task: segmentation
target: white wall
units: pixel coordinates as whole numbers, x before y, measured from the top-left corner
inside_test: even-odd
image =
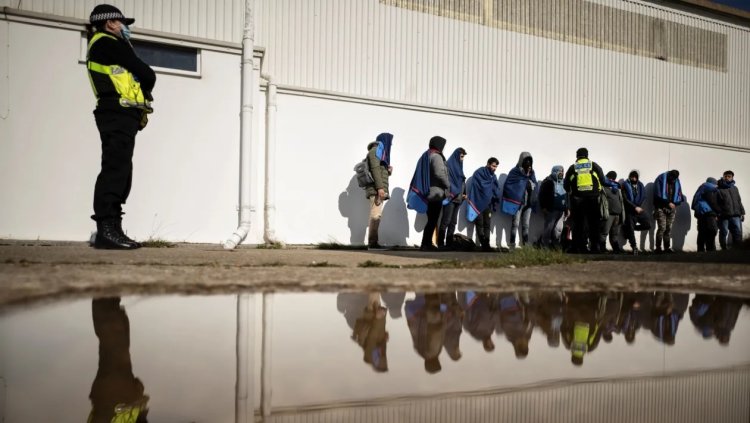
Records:
[[[392,152],[393,175],[390,180],[391,196],[397,195],[386,203],[381,228],[381,241],[387,244],[419,244],[425,219],[406,209],[404,199],[418,159],[433,135],[441,135],[448,140],[445,151],[448,157],[459,145],[468,151],[463,168],[468,177],[492,155],[500,160],[499,174],[506,174],[516,164],[521,151],[529,151],[535,159],[535,168],[540,181],[557,163],[567,167],[574,162],[576,148],[587,147],[593,160],[600,164],[605,173],[614,169],[623,178],[632,169],[640,169],[643,183],[653,182],[657,175],[669,169],[679,169],[688,199],[708,176],[720,177],[724,170],[733,169],[741,195],[746,199],[750,198],[750,153],[731,151],[648,140],[417,111],[286,95],[279,98],[278,119],[279,167],[277,187],[278,207],[278,236],[286,242],[311,243],[331,241],[363,243],[367,221],[367,208],[364,192],[352,181],[354,164],[366,155],[366,146],[381,131],[395,134]],[[678,215],[677,233],[689,229],[684,247],[694,249],[697,232],[692,214],[685,206]],[[504,216],[495,224],[507,229],[511,222]],[[464,231],[465,222],[459,221],[459,230]]]
[[[0,238],[70,240],[86,240],[94,226],[91,220],[94,182],[99,171],[100,141],[92,113],[95,103],[84,65],[78,62],[81,55],[80,32],[18,23],[9,23],[9,90],[0,90],[0,105],[9,104],[8,118],[0,121]],[[139,238],[153,237],[198,242],[220,242],[236,227],[238,196],[240,55],[202,50],[202,78],[158,74],[154,92],[156,109],[147,128],[137,135],[134,157],[134,178],[130,198],[124,207],[127,231]],[[3,31],[6,22],[0,22],[0,35]]]

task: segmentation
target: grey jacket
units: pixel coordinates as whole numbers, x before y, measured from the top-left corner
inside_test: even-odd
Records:
[[[450,188],[450,182],[448,170],[445,158],[440,154],[434,153],[430,155],[430,190],[428,198],[431,201],[442,201],[445,197],[445,191]]]

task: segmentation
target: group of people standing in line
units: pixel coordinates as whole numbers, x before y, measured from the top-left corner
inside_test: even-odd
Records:
[[[475,225],[477,242],[483,251],[491,251],[490,242],[492,213],[499,211],[512,217],[509,249],[530,245],[529,228],[532,211],[540,209],[544,216],[544,228],[537,246],[562,249],[572,253],[605,253],[607,237],[614,253],[625,253],[620,241],[621,232],[634,254],[639,253],[635,233],[652,229],[651,219],[643,206],[647,196],[638,170],[632,170],[626,179],[618,180],[616,171],[604,172],[598,164],[590,159],[586,147],[576,150],[576,161],[566,169],[561,165],[553,166],[550,174],[539,183],[534,170],[534,160],[530,152],[522,152],[502,185],[495,174],[500,162],[494,156],[473,173],[468,185],[463,166],[467,151],[459,146],[446,160],[444,153],[446,139],[436,135],[430,139],[428,148],[418,160],[406,199],[407,207],[427,216],[420,251],[430,251],[463,249],[464,244],[457,246],[462,236],[455,233],[460,206],[465,205],[467,220]],[[732,171],[727,169],[720,180],[709,178],[698,188],[691,205],[698,223],[698,251],[716,251],[715,239],[718,232],[721,249],[726,249],[729,233],[734,246],[742,242],[742,225],[745,213]],[[370,203],[370,216],[368,230],[368,248],[379,249],[378,231],[384,202],[389,198],[388,181],[393,169],[389,158],[394,135],[382,132],[368,147],[367,163],[374,182],[364,188]],[[653,218],[656,222],[655,252],[672,252],[671,231],[678,207],[688,200],[683,193],[678,170],[670,170],[659,175],[654,181],[653,202]],[[433,235],[437,229],[437,246],[433,242]],[[563,230],[569,228],[570,242]]]
[[[689,305],[689,294],[664,292],[595,293],[563,292],[533,292],[527,293],[467,291],[463,292],[417,293],[414,298],[405,301],[405,293],[341,293],[337,299],[337,307],[345,316],[352,333],[351,338],[363,349],[365,362],[378,372],[388,371],[386,315],[397,320],[405,314],[414,349],[424,360],[425,369],[429,374],[441,371],[440,356],[443,348],[453,362],[461,359],[460,338],[464,330],[489,353],[495,350],[495,339],[502,335],[511,344],[516,358],[523,359],[529,354],[530,341],[535,327],[546,337],[548,347],[557,348],[561,344],[570,351],[572,364],[581,366],[586,355],[594,351],[602,340],[609,344],[615,335],[622,335],[628,344],[633,343],[640,328],[650,332],[658,341],[668,345],[675,345],[678,327],[686,312],[695,328],[703,339],[715,338],[722,346],[728,344],[744,302],[741,298],[697,294]]]

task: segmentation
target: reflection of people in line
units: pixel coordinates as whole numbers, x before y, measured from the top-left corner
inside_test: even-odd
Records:
[[[441,369],[439,355],[444,344],[445,326],[444,306],[441,306],[440,294],[417,294],[413,300],[406,301],[405,308],[407,322],[412,338],[414,347],[417,352],[424,360],[425,370],[429,373],[438,373]]]
[[[384,372],[388,370],[386,347],[389,336],[385,326],[385,321],[387,309],[380,304],[380,294],[374,293],[367,294],[363,293],[340,293],[337,297],[337,309],[343,313],[352,332],[351,338],[363,349],[364,356],[363,361],[371,366],[375,371]]]
[[[617,323],[619,319],[622,308],[623,301],[624,299],[622,294],[602,294],[600,298],[600,304],[604,307],[601,326],[602,328],[602,338],[606,343],[610,343],[613,338],[613,334],[617,329]]]
[[[445,309],[445,325],[444,348],[452,360],[456,361],[460,359],[462,355],[460,348],[460,338],[462,330],[463,311],[457,300],[455,292],[441,294],[441,303]]]
[[[665,292],[656,292],[651,295],[651,311],[648,324],[649,323],[650,329],[656,338],[668,345],[674,345],[676,334],[680,321],[688,307],[689,298],[689,294],[680,294]]]
[[[591,293],[568,293],[567,302],[563,315],[563,321],[561,327],[561,333],[565,347],[571,350],[571,359],[572,363],[579,366],[583,364],[585,354],[592,352],[598,345],[601,338],[601,311],[599,294]]]
[[[530,321],[525,310],[525,307],[516,294],[512,293],[500,293],[498,299],[499,324],[507,339],[513,346],[516,358],[522,359],[528,355],[528,345],[531,335],[533,329],[533,325]]]
[[[482,342],[485,351],[492,352],[495,348],[492,338],[496,324],[497,315],[494,302],[488,293],[480,293],[473,291],[459,293],[459,301],[464,310],[463,326],[472,337]]]
[[[708,339],[715,336],[720,344],[724,345],[728,344],[743,304],[741,299],[725,296],[699,295],[695,296],[689,309],[690,316],[691,320],[695,326],[701,333],[704,339]]]
[[[644,317],[644,309],[647,309],[648,302],[646,294],[638,293],[623,293],[622,309],[617,320],[617,325],[616,332],[623,334],[627,343],[631,345],[634,341],[636,332],[641,328]]]
[[[546,336],[549,347],[558,347],[560,342],[560,328],[562,323],[563,311],[563,302],[564,298],[562,292],[539,292],[531,296],[530,304],[527,309],[531,325],[539,327]]]
[[[99,360],[97,373],[93,383],[89,397],[92,404],[92,409],[88,421],[90,423],[129,422],[138,423],[147,423],[148,405],[148,396],[144,395],[144,387],[141,381],[133,375],[129,349],[129,322],[126,312],[120,305],[120,298],[104,298],[92,300],[92,309],[94,329],[99,341]]]

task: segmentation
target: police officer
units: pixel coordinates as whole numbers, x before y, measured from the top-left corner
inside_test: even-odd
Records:
[[[151,103],[151,94],[156,78],[154,71],[137,56],[129,40],[130,32],[129,26],[136,20],[124,16],[120,10],[110,5],[102,4],[95,7],[90,15],[87,67],[91,85],[97,100],[94,116],[100,134],[102,151],[100,172],[97,178],[94,195],[94,214],[91,218],[97,222],[97,233],[94,244],[94,248],[111,249],[140,249],[140,244],[125,235],[121,227],[122,205],[127,201],[132,181],[132,159],[136,133],[145,127],[148,120],[147,115],[152,112]]]
[[[570,194],[571,204],[571,212],[573,220],[573,245],[571,253],[588,253],[587,243],[588,239],[592,254],[600,252],[599,242],[598,238],[600,223],[599,197],[602,186],[619,187],[616,183],[612,184],[606,179],[600,166],[588,158],[588,150],[584,148],[579,148],[576,153],[576,163],[570,166],[565,176],[564,185],[565,190]]]

